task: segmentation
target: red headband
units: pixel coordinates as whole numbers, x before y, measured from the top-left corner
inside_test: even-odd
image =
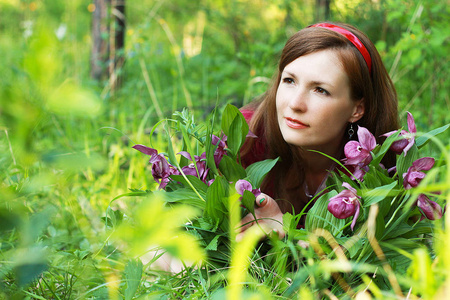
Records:
[[[362,55],[364,59],[365,60],[369,70],[369,74],[371,71],[371,58],[369,53],[364,45],[354,34],[347,30],[339,26],[327,23],[318,23],[320,24],[315,24],[308,27],[319,27],[329,29],[338,33],[346,37],[359,51]]]

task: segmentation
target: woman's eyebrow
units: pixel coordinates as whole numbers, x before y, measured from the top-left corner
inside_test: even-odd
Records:
[[[333,85],[329,83],[321,81],[313,81],[312,80],[311,85],[315,85],[319,86],[326,85],[332,87],[333,87]]]
[[[284,70],[282,73],[282,75],[287,75],[287,76],[296,78],[296,75],[293,73],[289,71]]]

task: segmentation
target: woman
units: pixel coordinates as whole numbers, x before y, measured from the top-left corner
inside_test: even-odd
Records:
[[[280,157],[280,161],[268,175],[260,188],[264,193],[257,197],[255,214],[262,224],[270,230],[276,230],[282,237],[282,216],[285,211],[299,213],[315,195],[324,189],[327,176],[334,167],[333,161],[314,150],[338,159],[342,158],[344,145],[350,138],[355,137],[358,125],[365,127],[378,138],[382,134],[399,128],[396,92],[392,82],[373,43],[360,31],[350,25],[335,23],[319,23],[300,30],[288,40],[282,52],[277,72],[272,85],[260,99],[240,109],[250,124],[250,130],[257,135],[258,139],[249,139],[242,151],[242,160],[245,165],[268,158]],[[253,225],[254,217],[248,214],[242,221],[242,231]],[[384,164],[394,165],[393,157],[387,156]]]

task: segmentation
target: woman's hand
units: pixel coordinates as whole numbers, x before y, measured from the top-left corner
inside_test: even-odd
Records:
[[[268,235],[275,233],[277,234],[279,238],[283,238],[285,235],[283,228],[283,214],[275,200],[265,194],[260,194],[256,199],[255,214],[258,224],[256,222],[254,216],[250,213],[245,216],[241,221],[241,225],[239,229],[239,234],[236,236],[236,240],[239,241],[243,238],[245,231],[252,226],[258,226]]]

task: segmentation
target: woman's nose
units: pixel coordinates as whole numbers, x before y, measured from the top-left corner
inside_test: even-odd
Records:
[[[295,92],[291,94],[291,98],[289,100],[289,107],[293,110],[305,112],[307,109],[307,104],[308,96],[307,92],[303,89],[302,88],[298,88]]]

